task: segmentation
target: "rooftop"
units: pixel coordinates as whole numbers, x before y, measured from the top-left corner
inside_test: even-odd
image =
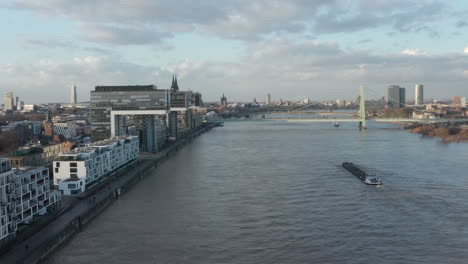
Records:
[[[40,168],[41,169],[46,169],[46,167],[36,166],[37,167],[33,166],[26,166],[24,167],[16,167],[15,174],[24,174],[30,171],[35,170]]]
[[[127,86],[96,86],[95,88],[95,92],[112,92],[131,91],[153,91],[157,90],[157,86],[153,85],[131,85]]]
[[[69,151],[65,151],[61,152],[59,156],[77,156],[80,154],[84,154],[88,153],[90,154],[95,152],[97,148],[105,147],[113,144],[120,141],[125,140],[130,140],[139,138],[136,136],[118,136],[120,137],[116,137],[95,142],[90,144],[85,147],[79,147]]]

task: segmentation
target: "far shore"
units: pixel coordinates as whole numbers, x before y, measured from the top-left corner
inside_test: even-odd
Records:
[[[468,128],[460,128],[456,127],[452,128],[446,127],[440,127],[433,125],[422,125],[408,130],[411,131],[409,132],[420,134],[424,136],[437,137],[442,139],[442,141],[447,143],[454,142],[468,142]]]

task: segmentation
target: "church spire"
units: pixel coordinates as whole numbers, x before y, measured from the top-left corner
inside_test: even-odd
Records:
[[[172,85],[171,86],[171,90],[178,91],[179,89],[177,81],[177,76],[175,75],[173,75]]]
[[[50,110],[49,109],[46,113],[46,118],[45,122],[48,123],[52,123]]]

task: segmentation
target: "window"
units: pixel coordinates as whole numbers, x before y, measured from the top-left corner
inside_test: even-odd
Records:
[[[76,168],[77,167],[77,163],[70,163],[70,167],[72,167]]]
[[[70,174],[70,178],[78,178],[77,175],[78,174]]]
[[[68,184],[68,189],[75,189],[76,188],[76,184]]]
[[[70,172],[73,173],[77,173],[77,168],[70,168]]]
[[[55,168],[55,173],[59,173],[59,168]]]
[[[60,167],[60,162],[56,162],[56,167]]]

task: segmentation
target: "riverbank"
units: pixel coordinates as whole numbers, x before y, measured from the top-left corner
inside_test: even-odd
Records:
[[[433,125],[422,125],[408,130],[412,133],[420,134],[426,136],[441,138],[442,141],[447,143],[454,142],[468,142],[468,128],[461,128],[455,127],[457,128],[440,127]]]
[[[90,190],[84,195],[80,197],[70,197],[74,199],[72,205],[68,209],[39,231],[23,241],[19,241],[4,255],[0,257],[0,263],[40,263],[58,248],[71,239],[75,234],[79,232],[95,217],[120,196],[145,177],[156,167],[185,145],[189,143],[196,137],[210,130],[220,124],[208,124],[188,135],[169,145],[159,153],[153,154],[142,154],[137,162],[125,168]]]

